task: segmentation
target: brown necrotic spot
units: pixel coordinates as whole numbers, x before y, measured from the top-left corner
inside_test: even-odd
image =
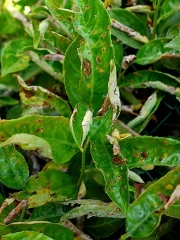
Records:
[[[44,128],[39,128],[41,129],[37,129],[35,132],[35,134],[42,133],[44,130]]]
[[[146,151],[143,151],[140,153],[143,158],[146,158],[148,155]]]
[[[169,196],[165,196],[165,195],[161,193],[157,195],[161,198],[160,199],[164,202],[165,205],[169,200]]]
[[[38,119],[37,121],[36,119],[36,123],[41,123],[42,121],[42,119]]]
[[[88,60],[85,59],[83,60],[84,72],[87,77],[90,75],[91,71],[91,64]]]
[[[99,56],[96,58],[96,60],[100,65],[101,60]]]

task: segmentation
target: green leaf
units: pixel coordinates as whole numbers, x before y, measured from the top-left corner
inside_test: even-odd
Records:
[[[173,14],[168,17],[167,18],[167,19],[162,20],[159,22],[158,20],[157,30],[158,36],[162,36],[162,37],[166,36],[168,29],[175,24],[179,24],[180,20],[180,10],[176,10]]]
[[[114,19],[120,23],[134,30],[142,35],[147,35],[147,31],[143,23],[132,13],[131,12],[121,8],[117,8],[119,9],[113,9],[108,11],[108,12],[110,15],[110,17]],[[131,37],[126,33],[113,28],[112,29],[112,35],[114,35],[117,39],[117,40],[122,42],[124,44],[133,48],[138,49],[142,47],[143,45],[144,44],[136,40]]]
[[[17,52],[23,48],[30,46],[32,46],[32,41],[28,39],[16,39],[10,42],[3,48],[2,53],[1,59],[2,63],[2,77],[10,73],[16,72],[25,69],[29,64],[30,58],[28,55],[24,55],[20,57],[16,56]]]
[[[66,53],[64,61],[64,67],[63,71],[65,80],[65,86],[68,97],[73,108],[78,103],[82,103],[84,102],[83,98],[81,94],[81,89],[79,85],[80,84],[81,72],[81,63],[78,55],[77,50],[79,47],[82,40],[82,39],[79,35],[72,43],[67,50]]]
[[[58,223],[61,216],[63,216],[69,209],[69,207],[67,206],[56,203],[48,203],[44,205],[39,207],[36,207],[33,211],[30,216],[30,219],[31,221],[36,220],[36,221],[38,220],[45,221],[56,222]]]
[[[153,164],[153,165],[166,166],[178,166],[180,163],[179,155],[180,141],[168,138],[162,138],[147,136],[143,136],[139,137],[127,138],[120,142],[121,151],[122,155],[126,160],[127,158],[127,164],[128,168],[140,167]]]
[[[67,220],[68,219],[80,217],[86,215],[89,217],[95,216],[100,217],[119,218],[125,218],[125,216],[120,210],[115,203],[105,203],[98,200],[86,199],[83,200],[77,200],[68,202],[65,204],[69,203],[74,204],[79,204],[80,206],[74,208],[61,217],[61,221]]]
[[[32,11],[27,14],[28,18],[34,19],[36,20],[40,20],[38,21],[46,19],[50,14],[48,10],[43,6],[39,6],[35,8],[31,10]]]
[[[129,202],[128,181],[128,176],[126,162],[122,159],[117,158],[120,161],[116,165],[116,157],[113,154],[113,148],[106,138],[106,134],[108,134],[111,127],[111,110],[104,115],[105,116],[95,118],[91,127],[90,132],[91,152],[93,160],[96,166],[102,173],[104,177],[106,183],[105,190],[109,197],[119,206],[123,213],[126,213],[128,206]]]
[[[160,9],[160,13],[158,21],[159,23],[162,20],[164,20],[176,13],[180,8],[180,5],[179,0],[172,0],[174,1],[165,0],[162,5]]]
[[[164,208],[166,201],[165,199],[169,198],[175,188],[179,184],[180,174],[180,166],[171,171],[154,183],[149,186],[131,205],[128,210],[127,214],[126,223],[126,230],[128,235],[132,237],[140,238],[144,238],[150,235],[156,228],[160,222],[161,214],[160,210]]]
[[[1,239],[4,240],[18,240],[22,239],[23,240],[23,239],[30,240],[53,240],[52,238],[48,237],[41,233],[33,231],[21,231],[23,232],[12,233],[5,235],[3,235]]]
[[[49,43],[59,52],[65,53],[71,42],[68,38],[55,32],[47,30],[44,34],[43,39],[44,40]]]
[[[0,181],[5,185],[10,188],[17,189],[23,189],[27,180],[29,174],[28,167],[23,156],[18,152],[15,150],[14,146],[10,145],[3,148],[0,148],[0,170],[1,168],[0,175]]]
[[[19,83],[21,88],[20,92],[20,96],[23,103],[32,106],[38,106],[36,105],[42,106],[47,104],[48,103],[52,106],[62,115],[66,117],[70,117],[71,113],[71,110],[67,102],[60,97],[56,95],[44,88],[40,86],[30,86],[26,85],[26,84],[20,76],[17,76],[18,80]]]
[[[6,140],[15,134],[21,133],[25,133],[37,136],[47,141],[50,146],[53,158],[56,163],[59,164],[69,161],[72,157],[78,150],[77,146],[74,141],[70,131],[69,120],[63,117],[57,117],[43,116],[32,115],[24,117],[18,119],[10,120],[0,120],[0,138],[1,142]]]
[[[53,169],[44,171],[38,173],[38,176],[34,176],[30,178],[27,182],[25,187],[27,192],[34,195],[31,196],[28,200],[28,208],[32,208],[38,206],[40,206],[48,202],[63,201],[64,201],[69,198],[73,199],[77,197],[77,189],[76,185],[68,175],[58,170],[54,170]]]
[[[119,206],[123,213],[126,213],[128,207],[129,201],[128,183],[127,168],[125,161],[115,157],[113,157],[113,152],[112,147],[109,143],[109,142],[104,139],[96,139],[98,140],[93,139],[92,141],[91,139],[91,153],[96,166],[102,173],[104,177],[106,183],[105,188],[105,190],[109,197]],[[116,165],[116,159],[121,163]]]
[[[35,222],[31,221],[32,222],[20,222],[7,225],[1,224],[0,227],[0,235],[1,237],[6,234],[10,233],[14,233],[23,231],[28,229],[30,231],[35,231],[43,234],[55,240],[59,240],[59,236],[61,236],[61,240],[73,240],[73,235],[72,231],[65,227],[59,224],[52,223],[40,221]]]
[[[169,48],[176,49],[174,50],[180,51],[180,45],[179,47],[180,39],[180,35],[177,36],[171,41],[167,44],[166,43],[165,48]]]
[[[152,116],[158,107],[161,101],[164,96],[165,95],[161,92],[159,92],[155,91],[152,95],[149,96],[147,100],[144,104],[140,112],[139,116],[138,116],[129,122],[128,122],[127,126],[131,128],[137,132],[139,133],[142,132],[147,125],[151,119]]]
[[[120,219],[106,218],[108,217],[103,218],[93,217],[94,218],[86,219],[85,220],[84,225],[84,229],[85,233],[86,231],[92,235],[96,238],[104,239],[105,238],[109,236],[119,228],[124,223],[124,219]]]
[[[35,63],[43,70],[53,77],[61,82],[64,82],[63,76],[60,70],[60,66],[61,66],[59,62],[60,61],[56,62],[56,66],[55,64],[51,64],[50,61],[48,62],[42,59],[42,58],[39,54],[39,52],[37,52],[29,50],[27,53],[31,58],[31,60]],[[58,63],[58,67],[57,65]]]
[[[100,108],[104,101],[104,97],[107,93],[108,88],[107,84],[109,79],[110,71],[110,60],[114,60],[114,55],[112,45],[110,33],[110,21],[109,16],[101,1],[97,0],[96,2],[88,0],[85,4],[83,0],[79,1],[76,0],[74,1],[79,9],[79,13],[76,13],[74,21],[73,20],[74,27],[78,34],[80,34],[83,38],[80,43],[78,50],[78,55],[80,56],[75,55],[75,63],[73,63],[73,70],[72,68],[71,65],[64,64],[66,90],[67,88],[72,88],[72,84],[77,83],[78,89],[81,96],[81,103],[85,104],[97,112]],[[70,51],[66,53],[65,61],[67,62],[67,56],[72,58],[72,53]],[[66,75],[75,70],[73,73],[73,79]],[[79,97],[75,97],[76,103],[78,103]],[[82,70],[80,78],[79,77],[79,72],[81,68]],[[80,68],[79,59],[80,58],[81,67]],[[71,90],[67,90],[68,94]],[[70,72],[69,67],[72,69]],[[78,39],[74,44],[77,43]],[[69,53],[71,56],[68,56]],[[77,90],[76,96],[78,92]]]
[[[3,147],[10,144],[13,144],[21,146],[22,149],[30,150],[34,150],[38,151],[38,153],[47,158],[53,159],[51,149],[49,143],[43,139],[39,137],[33,135],[27,134],[14,134],[13,136],[9,138],[5,141],[1,143],[0,142],[0,147]]]
[[[164,38],[160,38],[158,39],[152,40],[140,48],[136,56],[136,60],[134,62],[138,64],[143,65],[150,64],[155,62],[162,58],[164,53],[171,52],[164,47],[169,41],[169,39]]]
[[[177,201],[168,207],[164,214],[171,217],[175,218],[180,219],[180,200],[177,200]]]
[[[0,95],[0,107],[8,105],[14,105],[18,104],[18,100],[15,99],[9,96]]]
[[[164,91],[174,95],[178,98],[180,97],[179,83],[180,83],[179,79],[169,74],[161,73],[163,72],[145,70],[144,71],[140,71],[128,74],[123,80],[120,84],[120,87],[150,87]]]
[[[167,38],[171,38],[171,39],[179,35],[180,34],[179,23],[175,24],[168,29],[166,36]]]
[[[71,11],[67,9],[62,8],[62,6],[60,2],[55,0],[45,0],[45,4],[50,12],[51,12],[52,16],[54,16],[57,21],[59,26],[60,34],[65,35],[67,35],[70,39],[74,39],[76,36],[76,34],[73,28],[73,19],[75,15],[75,12]]]
[[[37,20],[32,20],[33,34],[33,41],[34,49],[38,49],[37,48],[46,30],[48,29],[49,25],[49,20],[46,19],[40,22]]]

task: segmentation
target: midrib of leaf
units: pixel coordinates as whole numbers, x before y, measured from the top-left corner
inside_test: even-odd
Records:
[[[12,167],[11,161],[8,154],[4,154],[4,150],[3,153],[4,159],[6,159],[6,161],[8,164],[8,165],[13,173],[14,173],[19,183],[19,185],[23,186],[22,180],[21,177],[20,178],[16,171],[16,168]]]

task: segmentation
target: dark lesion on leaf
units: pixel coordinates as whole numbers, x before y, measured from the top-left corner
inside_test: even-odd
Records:
[[[44,128],[39,128],[41,129],[37,129],[35,132],[35,134],[42,133],[44,130]]]
[[[96,60],[100,65],[101,60],[99,56],[97,56],[96,59]]]
[[[146,158],[148,155],[146,151],[143,151],[139,154],[144,158]]]
[[[91,73],[91,64],[87,59],[83,59],[84,72],[87,78]]]
[[[163,195],[165,194],[159,193],[158,195],[160,198],[164,203],[165,204],[168,202],[170,197],[168,196]]]

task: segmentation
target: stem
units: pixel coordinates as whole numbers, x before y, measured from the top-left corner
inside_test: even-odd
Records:
[[[22,210],[19,221],[22,222],[24,218],[26,212],[26,208],[25,206]]]
[[[157,4],[156,5],[154,4],[155,5],[154,8],[154,15],[153,26],[152,39],[156,38],[155,37],[157,26],[157,22],[159,14],[160,6],[161,4],[161,0],[157,0]]]
[[[77,186],[80,187],[82,180],[84,176],[85,168],[85,159],[86,151],[88,147],[89,143],[89,140],[87,140],[82,151],[82,157],[81,168],[81,172]]]

